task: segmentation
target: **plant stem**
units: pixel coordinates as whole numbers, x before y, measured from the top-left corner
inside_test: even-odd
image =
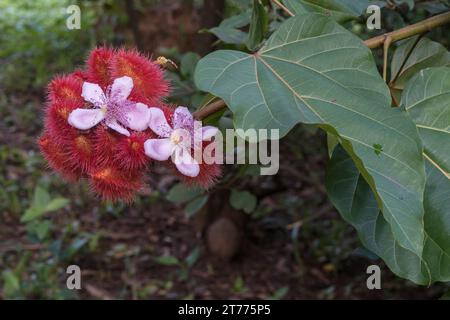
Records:
[[[389,36],[387,36],[384,42],[383,47],[383,79],[386,83],[387,79],[387,74],[388,56],[388,51],[391,44],[393,42],[391,37]]]
[[[363,42],[371,49],[381,47],[389,36],[392,40],[394,42],[411,37],[415,35],[427,32],[437,27],[450,23],[450,11],[432,17],[417,23],[394,31],[369,39]]]
[[[292,16],[294,16],[294,13],[293,13],[285,6],[278,0],[271,0],[279,7],[289,15]]]
[[[226,107],[226,105],[224,101],[220,99],[219,99],[199,109],[193,113],[193,115],[194,119],[198,120],[202,120],[206,118],[206,117],[219,111]]]
[[[388,41],[387,46],[394,42],[427,32],[437,27],[450,23],[450,11],[432,17],[412,25],[387,33],[364,41],[365,45],[372,49],[377,48],[381,46],[385,46],[385,41]],[[226,107],[224,100],[218,100],[213,102],[194,112],[194,119],[201,120],[214,113]],[[386,70],[383,69],[384,77],[386,77]],[[271,0],[278,4],[278,0]]]

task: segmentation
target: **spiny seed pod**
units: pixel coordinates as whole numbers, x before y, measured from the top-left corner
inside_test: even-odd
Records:
[[[78,103],[83,106],[84,102],[81,96],[82,85],[83,81],[77,76],[70,74],[71,75],[56,76],[50,83],[48,87],[48,96],[50,102],[54,102],[58,101],[62,103],[67,103],[69,102]]]
[[[80,106],[78,102],[71,100],[64,100],[58,99],[49,103],[46,112],[45,122],[45,126],[50,136],[54,139],[56,143],[61,144],[66,144],[78,134],[78,130],[70,125],[68,122],[68,116],[72,111]]]
[[[120,199],[127,202],[131,202],[136,191],[143,187],[142,178],[142,174],[139,172],[126,172],[120,171],[113,166],[105,166],[94,169],[89,175],[90,184],[94,191],[104,199],[113,201]]]
[[[91,52],[87,60],[87,81],[99,84],[102,88],[106,88],[107,86],[111,84],[111,66],[112,60],[115,55],[115,51],[113,49],[104,47],[100,47],[91,51]]]
[[[145,155],[144,146],[145,141],[155,136],[150,130],[147,130],[143,132],[138,132],[131,134],[131,136],[121,140],[117,145],[113,158],[115,163],[124,170],[143,170],[150,161],[150,159]]]
[[[46,132],[39,139],[39,146],[41,151],[50,167],[62,176],[67,180],[71,181],[75,181],[81,178],[82,175],[81,168],[75,168],[67,165],[66,160],[67,152],[62,148],[56,145],[52,140]]]
[[[95,163],[95,148],[91,136],[87,134],[79,133],[68,141],[65,147],[66,151],[66,163],[69,167],[76,168],[81,168],[81,172],[85,174],[91,171]]]
[[[136,51],[137,50],[128,50],[120,49],[117,52],[112,61],[111,72],[113,78],[128,76],[132,78],[134,82],[134,87],[130,96],[130,100],[144,103],[150,106],[160,103],[161,98],[167,95],[169,88],[167,83],[164,79],[163,72],[161,67]]]
[[[185,184],[197,186],[202,188],[207,189],[214,185],[221,176],[222,174],[221,166],[218,164],[212,164],[200,163],[200,171],[197,177],[190,177],[177,173]]]

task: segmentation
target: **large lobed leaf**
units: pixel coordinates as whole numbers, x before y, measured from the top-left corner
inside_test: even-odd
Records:
[[[416,124],[424,147],[424,154],[427,164],[427,186],[425,190],[424,206],[425,210],[425,244],[423,257],[430,265],[430,269],[436,273],[436,279],[443,281],[450,281],[450,145],[450,68],[446,67],[423,69],[408,83],[403,93],[401,103]]]
[[[410,251],[405,249],[396,241],[391,228],[377,207],[375,197],[353,163],[350,157],[340,146],[335,148],[327,173],[327,190],[330,198],[345,219],[356,228],[364,245],[383,259],[391,269],[396,274],[420,284],[429,284],[436,281],[450,281],[450,178],[449,173],[450,165],[450,68],[443,67],[423,70],[412,79],[405,88],[402,99],[402,104],[416,124],[423,142],[426,161],[426,185],[424,195],[424,222],[425,234],[423,255],[419,257]]]
[[[423,227],[423,193],[425,182],[424,165],[420,143],[416,128],[409,118],[400,110],[390,108],[390,98],[388,89],[378,73],[371,52],[358,38],[329,18],[315,14],[306,14],[287,19],[260,50],[252,55],[236,51],[225,50],[213,52],[198,62],[195,78],[198,87],[222,98],[234,114],[235,126],[241,128],[278,128],[282,137],[298,122],[318,124],[329,132],[338,136],[375,194],[377,202],[390,226],[398,243],[420,257],[422,253],[424,236]]]

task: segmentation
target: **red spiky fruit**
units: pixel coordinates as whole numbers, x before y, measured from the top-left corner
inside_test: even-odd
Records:
[[[136,191],[143,187],[141,172],[124,172],[119,170],[113,166],[106,165],[95,169],[89,174],[90,180],[89,178],[90,184],[94,191],[101,196],[104,200],[116,201],[120,199],[126,202],[131,202]]]
[[[79,103],[75,101],[71,100],[64,100],[58,99],[55,101],[49,102],[46,112],[45,122],[45,126],[47,130],[52,137],[57,143],[62,144],[66,144],[70,142],[70,140],[75,138],[79,131],[68,123],[68,117],[70,113],[75,109],[80,107]]]
[[[69,75],[64,75],[55,77],[50,83],[48,87],[48,95],[50,102],[54,102],[59,101],[64,103],[68,102],[79,103],[81,107],[85,103],[81,96],[82,86],[83,80],[79,77],[75,75],[71,74]]]
[[[151,159],[145,155],[144,144],[147,139],[153,138],[156,136],[149,130],[147,130],[143,132],[137,132],[133,133],[128,137],[119,141],[115,150],[116,151],[113,158],[115,163],[122,169],[127,171],[130,170],[132,171],[144,169]]]
[[[104,89],[112,83],[111,72],[111,64],[113,59],[115,55],[115,51],[113,49],[105,47],[99,47],[93,50],[92,50],[87,60],[87,81],[98,84]]]
[[[134,87],[129,98],[130,100],[144,103],[150,106],[158,104],[163,97],[167,95],[169,90],[168,83],[164,80],[163,71],[160,66],[150,60],[135,50],[130,50],[120,49],[113,58],[111,72],[113,78],[128,76],[133,79]]]
[[[73,167],[67,165],[67,154],[66,150],[62,147],[54,143],[52,138],[50,137],[48,133],[44,133],[39,139],[39,146],[41,151],[50,167],[64,178],[70,181],[75,181],[81,178],[82,172],[80,167]]]

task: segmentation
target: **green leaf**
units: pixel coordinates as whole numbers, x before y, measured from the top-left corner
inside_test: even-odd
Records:
[[[202,190],[198,188],[193,187],[189,187],[181,183],[178,183],[171,188],[167,195],[167,200],[174,203],[180,204],[185,203],[193,199],[202,193]]]
[[[253,55],[231,50],[222,50],[211,53],[198,63],[195,78],[198,87],[222,98],[233,113],[235,126],[244,129],[280,128],[280,136],[284,136],[296,123],[317,124],[340,139],[375,194],[377,202],[400,244],[420,256],[423,248],[423,193],[425,182],[424,164],[420,142],[415,126],[405,113],[398,109],[390,107],[391,101],[387,86],[379,75],[370,50],[353,34],[329,18],[314,14],[306,14],[287,19],[269,39],[264,47]],[[374,145],[383,146],[378,155],[374,150]]]
[[[50,196],[48,192],[42,187],[38,185],[39,186],[36,186],[33,199],[32,206],[36,208],[45,208],[45,207],[48,203],[50,200]]]
[[[429,282],[428,278],[421,270],[420,256],[402,247],[395,238],[390,225],[383,216],[378,207],[376,199],[368,185],[359,172],[351,158],[345,151],[340,144],[334,150],[333,155],[328,165],[326,180],[326,188],[331,201],[346,221],[350,223],[357,231],[363,245],[378,256],[383,259],[391,270],[399,276],[406,278],[417,283],[425,284]]]
[[[366,10],[369,4],[368,0],[294,0],[283,0],[283,3],[296,15],[305,13],[306,12],[314,12],[323,14],[330,17],[339,22],[344,22],[358,17]]]
[[[403,90],[407,82],[416,74],[421,70],[429,67],[450,66],[450,54],[445,47],[438,43],[425,38],[420,39],[415,48],[411,51],[418,37],[414,37],[403,42],[398,46],[393,55],[391,63],[391,82],[397,74],[399,74],[395,82],[390,84],[391,87],[396,90]],[[401,67],[407,57],[406,62],[402,69]],[[408,58],[407,58],[408,52],[412,52]]]
[[[56,198],[50,201],[48,198],[45,204],[40,202],[37,206],[33,206],[27,209],[24,214],[21,218],[21,222],[28,222],[38,218],[49,212],[55,211],[60,209],[66,206],[70,202],[68,199],[60,197],[61,198]],[[37,201],[32,201],[35,203]],[[38,194],[38,192],[35,193]]]
[[[2,276],[4,284],[4,289],[3,289],[5,296],[9,297],[12,296],[17,293],[20,289],[20,283],[18,277],[10,270],[6,270],[2,272]]]
[[[450,177],[450,68],[446,67],[432,68],[420,71],[408,84],[405,89],[402,96],[401,104],[409,114],[416,125],[423,143],[424,151],[424,155],[427,161],[438,169],[442,174],[448,178]]]
[[[186,257],[185,261],[186,265],[190,268],[194,266],[198,259],[200,255],[200,249],[199,247],[195,247],[190,254]]]
[[[28,222],[41,216],[44,214],[45,214],[45,212],[43,208],[31,207],[27,209],[24,214],[21,218],[21,222]]]
[[[415,0],[394,0],[395,3],[400,5],[404,3],[406,3],[408,5],[409,9],[410,10],[414,9],[415,4]]]
[[[45,208],[45,212],[49,212],[58,210],[66,206],[66,205],[70,203],[70,200],[69,200],[65,198],[59,197],[60,198],[56,198],[50,201]]]
[[[201,209],[202,209],[205,204],[207,203],[208,199],[208,195],[203,195],[203,196],[195,198],[188,203],[185,208],[185,214],[189,217],[193,216],[196,213]]]
[[[330,133],[327,133],[327,144],[328,154],[331,159],[331,157],[334,149],[339,143],[339,142],[338,138],[334,135]]]
[[[441,67],[439,68],[431,68],[420,71],[407,85],[402,96],[401,104],[410,115],[412,119],[416,124],[424,147],[424,154],[427,166],[427,184],[424,199],[426,236],[425,240],[424,259],[429,265],[433,278],[442,281],[450,281],[450,155],[450,67]]]
[[[169,255],[166,255],[155,258],[155,260],[156,262],[162,265],[169,266],[177,265],[179,264],[179,260],[174,256]]]
[[[264,37],[268,30],[268,21],[269,23],[268,15],[264,6],[261,2],[261,0],[253,0],[253,10],[252,15],[248,37],[247,44],[248,50],[252,51],[256,49],[264,39]]]
[[[418,284],[428,285],[436,281],[450,281],[450,261],[449,257],[450,239],[450,193],[450,183],[448,179],[439,178],[439,171],[427,164],[427,184],[425,190],[425,209],[424,224],[425,232],[423,256],[419,256],[411,251],[403,248],[395,238],[391,227],[379,210],[373,193],[358,171],[351,158],[344,150],[340,144],[335,149],[327,170],[326,185],[328,194],[331,200],[346,221],[353,225],[357,231],[363,245],[378,256],[382,258],[391,270],[399,276],[410,280]]]
[[[242,210],[247,213],[249,213],[253,212],[256,207],[257,203],[257,198],[251,193],[247,191],[240,191],[232,188],[230,198],[230,203],[232,207],[238,210]]]
[[[37,222],[37,223],[34,227],[34,231],[38,239],[41,240],[45,239],[50,229],[51,223],[49,220],[45,220],[43,221]]]
[[[246,11],[240,14],[226,19],[221,22],[219,26],[208,29],[212,33],[222,41],[226,43],[233,44],[244,44],[248,37],[247,33],[238,29],[250,24],[250,11]]]

